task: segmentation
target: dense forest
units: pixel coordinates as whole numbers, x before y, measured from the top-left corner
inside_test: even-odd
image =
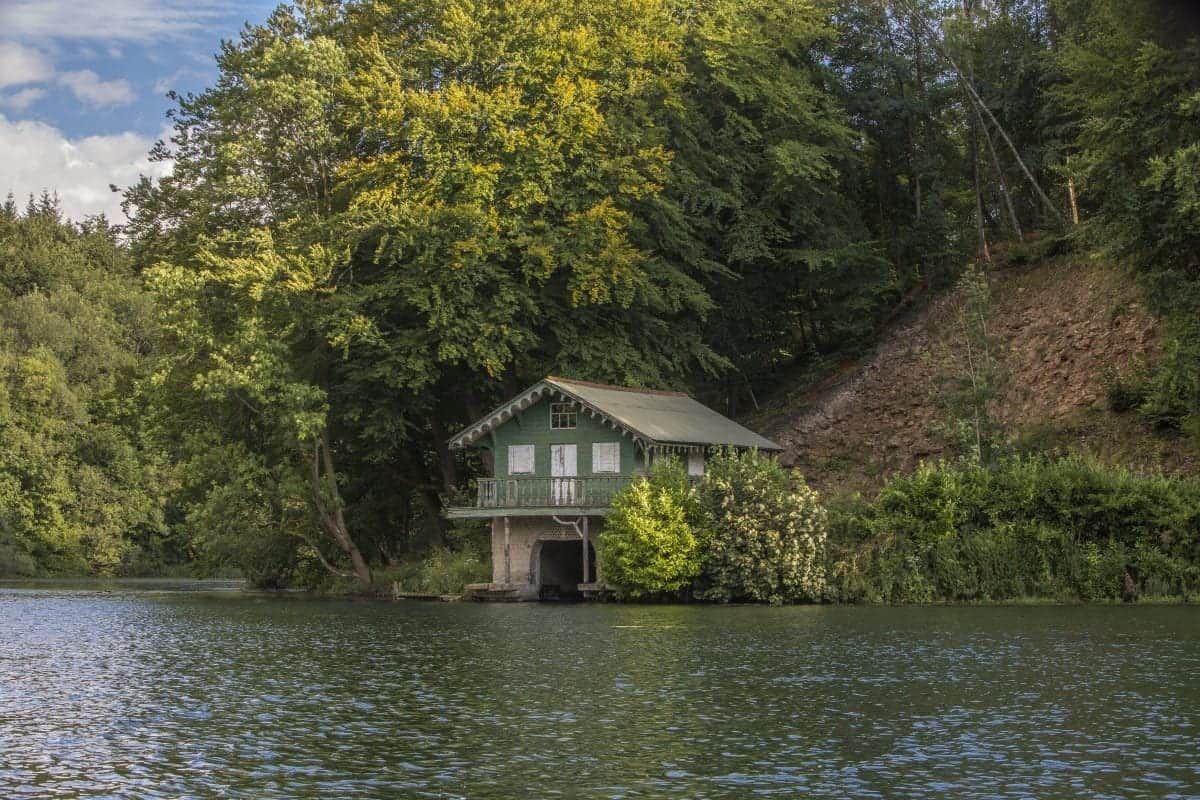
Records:
[[[984,271],[999,252],[1107,258],[1135,275],[1170,332],[1162,362],[1122,392],[1152,430],[1200,439],[1200,16],[1183,0],[307,0],[280,9],[221,48],[217,83],[200,94],[174,97],[173,133],[152,155],[173,164],[171,176],[125,189],[127,223],[63,220],[52,197],[5,204],[0,223],[0,574],[145,574],[185,570],[240,573],[263,585],[317,584],[335,575],[368,584],[374,574],[470,537],[440,519],[446,493],[482,467],[447,450],[447,437],[497,401],[549,373],[626,384],[685,389],[734,416],[769,398],[780,385],[869,346],[898,308]],[[979,432],[963,455],[988,459]]]

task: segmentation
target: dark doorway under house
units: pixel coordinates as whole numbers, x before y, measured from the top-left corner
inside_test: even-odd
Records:
[[[538,590],[540,599],[581,599],[579,584],[588,582],[583,573],[583,542],[579,540],[549,540],[540,542],[537,567]],[[595,569],[595,554],[593,546],[589,543],[588,561],[593,573]]]

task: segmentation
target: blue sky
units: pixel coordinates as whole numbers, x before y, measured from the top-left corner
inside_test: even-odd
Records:
[[[117,197],[107,190],[108,184],[128,185],[140,174],[160,175],[171,167],[147,162],[146,152],[166,131],[167,90],[198,91],[216,79],[213,56],[221,40],[235,37],[246,22],[260,23],[278,2],[259,0],[0,0],[0,196],[12,190],[19,198],[46,189],[59,192],[66,214],[75,218],[103,212],[115,221],[123,221]]]

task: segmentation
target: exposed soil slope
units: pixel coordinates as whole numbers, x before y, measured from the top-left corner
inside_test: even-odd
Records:
[[[1156,436],[1133,414],[1113,414],[1104,403],[1109,380],[1154,363],[1161,351],[1160,325],[1144,306],[1136,286],[1120,272],[1103,264],[1059,262],[1036,266],[996,269],[990,276],[995,311],[991,323],[1008,377],[1003,395],[992,409],[1013,441],[1040,449],[1087,453],[1140,468],[1162,468],[1169,471],[1196,471],[1196,455],[1184,440]],[[815,486],[828,489],[874,489],[889,474],[946,453],[946,444],[937,431],[943,418],[937,399],[946,349],[954,341],[951,327],[960,298],[950,291],[896,323],[869,357],[845,368],[819,384],[772,404],[778,410],[762,414],[755,424],[785,448],[784,462],[800,469]]]

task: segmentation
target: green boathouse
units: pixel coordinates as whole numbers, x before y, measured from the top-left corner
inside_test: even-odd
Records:
[[[472,493],[455,500],[446,512],[450,518],[491,518],[493,582],[471,587],[473,596],[493,599],[530,600],[549,597],[588,596],[603,591],[603,565],[598,563],[591,539],[600,529],[614,493],[659,458],[670,454],[684,460],[691,475],[702,476],[707,453],[719,446],[777,451],[778,445],[709,408],[684,393],[613,386],[549,376],[466,427],[450,440],[450,448],[484,448],[491,452],[492,476],[478,479]]]

